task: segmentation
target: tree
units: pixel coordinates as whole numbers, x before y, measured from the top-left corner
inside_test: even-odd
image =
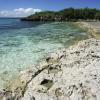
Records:
[[[94,8],[95,9],[85,8],[76,9],[72,8],[68,8],[58,11],[47,11],[36,13],[25,18],[22,18],[22,20],[33,21],[74,21],[72,20],[76,21],[74,20],[81,20],[79,19],[84,20],[92,19],[90,20],[96,19],[100,20],[100,10],[98,10]]]
[[[100,20],[100,12],[98,12],[97,14],[96,12],[95,19]]]

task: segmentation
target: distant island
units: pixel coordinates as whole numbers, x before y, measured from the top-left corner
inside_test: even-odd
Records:
[[[77,9],[73,8],[68,8],[58,11],[45,11],[36,13],[24,18],[21,18],[22,21],[71,21],[86,20],[100,20],[100,10],[99,10],[95,8],[81,8]]]

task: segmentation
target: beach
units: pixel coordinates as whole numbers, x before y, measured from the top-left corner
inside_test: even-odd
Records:
[[[49,23],[41,22],[24,22],[19,20],[21,19],[15,19],[13,18],[9,19],[5,18],[7,19],[0,19],[0,88],[3,88],[8,81],[16,78],[19,72],[37,64],[41,61],[49,54],[57,50],[64,48],[68,48],[69,46],[74,44],[81,40],[88,39],[88,34],[83,30],[77,27],[70,22],[53,22]]]
[[[91,100],[91,99],[95,100],[99,100],[100,98],[99,81],[100,83],[100,67],[99,69],[100,63],[100,40],[97,40],[92,38],[90,39],[81,41],[76,45],[72,46],[67,49],[58,50],[56,53],[53,53],[49,56],[42,62],[38,64],[38,65],[24,71],[20,72],[19,79],[13,80],[8,86],[8,91],[4,90],[0,91],[0,94],[1,98],[11,99],[14,98],[14,100],[46,100],[50,99],[55,100],[59,99],[60,100]]]
[[[81,22],[76,22],[77,25],[81,28],[87,30],[87,32],[91,35],[93,35],[91,36],[97,39],[100,39],[100,21],[86,21],[88,22],[84,21],[79,21]]]
[[[44,60],[40,62],[36,65],[27,69],[28,70],[21,71],[18,78],[9,82],[7,85],[5,90],[1,90],[0,93],[0,98],[4,100],[9,100],[7,99],[14,100],[60,100],[100,100],[100,88],[99,90],[100,84],[100,40],[96,39],[94,39],[95,37],[94,38],[86,39],[87,40],[82,40],[79,42],[68,48],[64,48],[60,50],[55,51],[54,53],[50,53]],[[88,29],[90,30],[90,28],[89,26],[93,27],[94,31],[98,29],[95,24],[92,24],[95,22],[84,22],[84,26]]]

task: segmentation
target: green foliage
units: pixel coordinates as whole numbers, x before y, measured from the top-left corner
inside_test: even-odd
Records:
[[[100,20],[100,12],[98,12],[97,14],[96,12],[95,18],[99,20]]]
[[[100,20],[100,10],[98,10],[94,8],[95,9],[85,8],[76,9],[72,8],[66,8],[68,9],[64,9],[60,11],[54,11],[56,12],[52,11],[47,11],[36,13],[25,18],[20,19],[22,20],[35,21],[70,21],[85,20],[92,20],[97,19],[95,20]]]

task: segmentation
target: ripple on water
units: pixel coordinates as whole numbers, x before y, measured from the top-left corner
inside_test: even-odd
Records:
[[[10,79],[14,78],[19,71],[27,68],[33,65],[34,64],[38,63],[38,61],[43,59],[45,55],[56,50],[60,48],[67,47],[77,41],[88,38],[88,37],[84,31],[79,29],[68,23],[60,23],[57,22],[53,23],[49,23],[33,25],[33,28],[31,25],[35,23],[30,23],[28,27],[25,27],[27,28],[21,26],[21,28],[10,30],[12,29],[5,29],[1,31],[0,32],[0,86],[4,85],[4,83]],[[30,25],[31,27],[29,27]]]

